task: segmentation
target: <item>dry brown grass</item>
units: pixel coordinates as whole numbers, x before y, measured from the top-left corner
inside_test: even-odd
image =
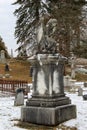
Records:
[[[87,83],[87,74],[77,73],[76,74],[75,78],[76,80],[82,82],[80,81],[85,82],[86,81]],[[65,74],[67,75],[71,75],[71,70],[70,66],[67,66],[66,64],[65,69]]]
[[[24,128],[30,130],[77,130],[77,128],[75,127],[66,126],[62,124],[61,124],[57,126],[46,126],[40,125],[32,124],[25,122],[21,122],[19,119],[18,123],[17,123],[13,125],[17,126],[21,128]]]
[[[29,82],[30,84],[32,81],[32,79],[29,75],[30,71],[29,73],[30,67],[30,63],[26,61],[18,60],[12,59],[14,60],[10,60],[8,61],[9,65],[9,68],[12,70],[8,72],[5,72],[5,64],[1,64],[0,62],[0,74],[3,74],[3,76],[7,73],[8,73],[13,77],[9,79],[20,80],[25,80]],[[87,74],[76,74],[76,80],[79,81],[87,81]],[[71,71],[70,66],[66,66],[65,69],[66,76],[68,73],[70,76]]]
[[[0,74],[3,74],[4,77],[6,73],[7,75],[7,73],[11,75],[12,76],[11,79],[18,80],[25,80],[29,82],[30,84],[32,80],[30,76],[29,78],[29,74],[30,66],[29,62],[25,61],[16,60],[14,59],[15,60],[10,60],[8,61],[10,70],[9,72],[5,72],[5,64],[1,64],[0,62]]]

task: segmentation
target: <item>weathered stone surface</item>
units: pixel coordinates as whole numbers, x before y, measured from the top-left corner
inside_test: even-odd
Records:
[[[32,78],[34,79],[33,82],[33,89],[34,87],[33,95],[39,95],[43,96],[48,95],[50,96],[58,94],[64,94],[64,85],[63,81],[64,65],[64,57],[61,56],[57,54],[53,55],[49,54],[50,55],[38,54],[37,58],[36,56],[36,61],[35,59],[31,59],[32,64],[33,68],[33,73]]]
[[[65,105],[54,107],[49,108],[51,107],[34,107],[30,106],[22,107],[21,112],[21,120],[27,122],[37,124],[43,125],[47,125],[54,126],[59,124],[63,122],[71,119],[76,118],[76,106],[74,105],[68,104],[70,105]]]
[[[52,98],[54,97],[50,98],[32,98],[27,100],[26,105],[27,106],[32,106],[45,107],[52,107],[64,105],[72,103],[71,102],[71,100],[67,97],[63,96],[65,97],[56,97]]]
[[[24,105],[24,90],[21,88],[20,88],[16,90],[15,100],[14,101],[14,105],[17,106]]]
[[[29,61],[32,63],[33,69],[32,80],[33,78],[33,89],[32,98],[28,99],[25,107],[22,107],[21,112],[21,120],[24,121],[31,123],[39,124],[44,125],[50,125],[50,126],[54,125],[58,125],[58,124],[68,120],[76,117],[76,107],[75,105],[71,105],[71,100],[67,97],[65,96],[64,89],[63,75],[64,73],[64,57],[59,54],[53,54],[55,55],[49,54],[39,54],[34,58]]]
[[[83,94],[83,90],[80,86],[80,88],[78,88],[78,96],[82,96]]]

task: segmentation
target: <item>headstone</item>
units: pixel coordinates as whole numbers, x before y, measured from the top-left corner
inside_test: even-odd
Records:
[[[78,89],[78,96],[83,96],[83,90],[80,86]]]
[[[69,75],[65,75],[67,76],[64,76],[64,87],[65,91],[70,91],[71,87],[70,86],[70,81],[71,77]]]
[[[16,106],[24,105],[24,89],[20,88],[19,87],[16,91],[16,94],[14,104]]]
[[[1,50],[1,58],[0,58],[2,63],[5,63],[6,61],[5,55],[5,51],[3,50]]]
[[[71,77],[69,75],[65,75],[67,76],[64,76],[64,86],[66,87],[70,87],[70,81]]]

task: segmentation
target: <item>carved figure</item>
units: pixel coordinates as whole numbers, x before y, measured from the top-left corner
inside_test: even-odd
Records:
[[[47,23],[45,27],[43,20],[44,22],[44,19],[41,19],[41,23],[39,27],[38,26],[37,34],[38,48],[39,53],[48,53],[48,54],[52,53],[56,53],[57,49],[57,42],[53,39],[53,35],[55,34],[57,27],[57,20],[55,19],[50,19]]]

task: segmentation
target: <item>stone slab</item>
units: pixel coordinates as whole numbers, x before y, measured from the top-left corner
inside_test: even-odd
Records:
[[[27,107],[23,106],[21,109],[21,119],[22,121],[31,123],[40,125],[44,125],[55,126],[63,122],[71,119],[76,118],[76,106],[74,105],[68,104],[70,105],[64,105],[56,107],[50,107],[52,108],[48,107],[39,107],[25,106]]]
[[[70,101],[69,97],[64,96],[64,97],[48,98],[32,98],[27,100],[26,102],[26,106],[30,106],[43,107],[54,107],[64,105],[70,104],[71,103],[71,99]]]

